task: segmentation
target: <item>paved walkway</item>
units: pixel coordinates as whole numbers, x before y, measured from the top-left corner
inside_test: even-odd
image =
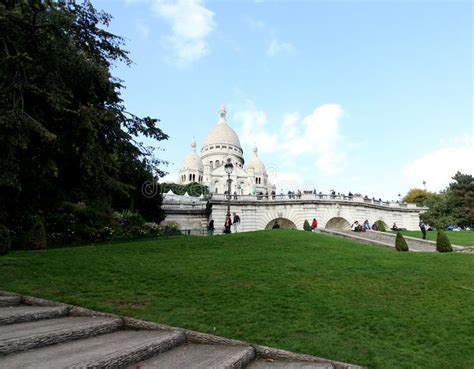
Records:
[[[31,368],[109,368],[150,369],[154,368],[171,369],[246,368],[254,369],[279,368],[298,369],[361,368],[357,366],[247,343],[201,333],[113,315],[96,312],[65,304],[0,291],[0,369]]]
[[[340,231],[328,229],[320,229],[319,231],[322,233],[328,234],[367,244],[395,248],[395,241],[396,235],[392,233],[373,231],[371,230],[364,232]],[[409,251],[416,252],[437,252],[436,247],[436,242],[433,241],[420,239],[412,237],[404,236],[405,239],[409,247]],[[465,247],[454,245],[452,245],[453,251],[458,252],[470,253],[474,252],[474,248],[470,247]]]

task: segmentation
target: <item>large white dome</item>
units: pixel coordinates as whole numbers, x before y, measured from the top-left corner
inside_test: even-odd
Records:
[[[226,111],[223,105],[220,110],[220,118],[218,123],[208,134],[204,141],[203,148],[210,145],[216,145],[226,144],[235,146],[241,149],[240,141],[237,135],[233,129],[227,124],[226,119]]]

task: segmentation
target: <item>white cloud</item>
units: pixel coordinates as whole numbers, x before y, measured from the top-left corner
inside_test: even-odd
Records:
[[[267,49],[267,55],[272,57],[277,55],[278,54],[286,53],[290,53],[294,50],[294,46],[291,43],[278,41],[276,38],[273,38],[270,43]]]
[[[445,147],[436,150],[432,152],[428,153],[417,159],[412,163],[404,167],[402,171],[403,175],[409,182],[410,187],[422,187],[422,182],[426,180],[426,186],[429,191],[439,191],[445,188],[448,184],[452,182],[452,176],[458,171],[469,174],[474,174],[474,153],[473,136],[462,139],[452,141],[458,143],[458,145]]]
[[[277,135],[269,132],[266,130],[267,126],[267,118],[265,113],[256,109],[251,101],[246,101],[247,109],[239,111],[234,114],[234,119],[240,123],[242,128],[240,137],[244,143],[257,145],[261,153],[271,153],[275,151],[278,143]]]
[[[295,122],[287,115],[282,126],[282,135],[283,139],[282,146],[286,154],[290,156],[297,157],[304,154],[311,158],[323,175],[334,175],[340,172],[344,168],[346,155],[341,146],[342,138],[340,134],[339,122],[344,113],[341,106],[337,104],[325,104],[318,107],[310,114],[304,117],[301,122]]]
[[[265,112],[258,110],[251,101],[246,101],[246,108],[233,114],[235,119],[241,126],[241,140],[249,145],[256,143],[261,153],[276,153],[283,156],[280,162],[290,163],[302,160],[311,165],[317,167],[322,175],[330,176],[340,173],[345,166],[346,160],[346,154],[342,146],[343,139],[340,134],[339,122],[344,114],[342,107],[337,104],[325,104],[318,107],[310,114],[302,118],[298,111],[284,115],[282,123],[276,129],[275,124],[269,124]]]
[[[209,49],[207,41],[207,38],[215,27],[214,17],[214,13],[208,9],[203,5],[201,0],[179,0],[175,1],[161,0],[153,0],[152,8],[155,13],[170,23],[172,31],[172,33],[164,38],[166,44],[173,52],[178,65],[184,66],[198,60],[207,54]]]
[[[267,41],[270,40],[266,50],[266,54],[271,57],[275,56],[279,54],[290,53],[294,51],[295,49],[294,45],[288,42],[282,41],[277,38],[277,34],[276,29],[261,20],[255,19],[251,17],[248,17],[245,19],[250,29],[262,33]]]

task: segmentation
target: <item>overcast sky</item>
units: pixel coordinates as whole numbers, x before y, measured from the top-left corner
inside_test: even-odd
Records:
[[[473,62],[473,6],[471,1],[284,1],[205,1],[117,0],[92,2],[115,17],[109,29],[124,37],[134,63],[130,68],[120,64],[113,71],[115,76],[124,80],[123,98],[129,111],[142,116],[148,115],[161,119],[161,128],[171,137],[155,154],[171,163],[166,169],[174,178],[194,136],[199,150],[209,130],[217,123],[220,103],[226,104],[228,122],[240,137],[246,161],[250,160],[254,143],[278,190],[287,188],[358,193],[394,201],[413,187],[423,188],[423,179],[429,191],[443,190],[457,170],[474,175]]]

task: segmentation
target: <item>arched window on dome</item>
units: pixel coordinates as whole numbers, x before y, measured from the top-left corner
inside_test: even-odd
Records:
[[[211,161],[209,163],[212,170],[213,166],[213,161]]]
[[[195,174],[193,174],[192,177],[192,181],[195,182]]]
[[[193,175],[189,174],[189,181],[192,181],[192,176]]]
[[[219,160],[216,160],[215,163],[215,167],[217,168],[220,164]]]

